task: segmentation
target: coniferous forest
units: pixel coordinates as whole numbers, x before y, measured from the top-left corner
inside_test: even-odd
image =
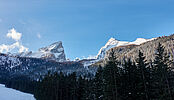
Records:
[[[50,72],[42,79],[38,81],[33,81],[27,78],[23,77],[14,78],[5,81],[6,86],[9,87],[14,88],[18,90],[33,94],[37,100],[174,100],[174,73],[171,65],[173,65],[166,53],[165,48],[159,43],[158,47],[156,48],[155,59],[149,63],[145,59],[145,57],[141,51],[137,52],[139,53],[135,62],[130,59],[124,60],[122,64],[116,60],[116,56],[114,54],[114,50],[110,55],[109,59],[104,67],[99,67],[94,77],[91,78],[83,76],[76,76],[76,73],[74,73],[67,75],[63,73],[58,73],[50,74]]]

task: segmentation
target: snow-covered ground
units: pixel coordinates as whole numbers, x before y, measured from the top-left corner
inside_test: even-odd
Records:
[[[25,93],[18,91],[14,89],[4,87],[6,86],[2,84],[0,84],[0,100],[36,100],[33,96],[32,94]]]

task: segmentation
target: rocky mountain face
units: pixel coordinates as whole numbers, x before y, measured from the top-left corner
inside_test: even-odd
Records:
[[[119,61],[123,61],[123,59],[127,59],[130,58],[135,61],[137,58],[139,50],[143,52],[144,54],[145,57],[146,55],[146,59],[149,63],[149,61],[153,61],[155,57],[155,52],[158,45],[160,42],[165,48],[165,50],[170,57],[170,60],[174,60],[173,57],[174,59],[174,35],[169,35],[171,36],[165,36],[159,37],[150,41],[145,42],[139,45],[129,45],[114,47],[113,49],[116,56]],[[107,51],[105,56],[104,59],[104,60],[108,60],[106,59],[111,55],[109,55],[111,51],[111,49]]]
[[[62,62],[66,60],[66,56],[65,55],[63,46],[61,41],[57,42],[56,42],[48,46],[41,48],[36,52],[31,52],[33,51],[28,52],[24,52],[16,54],[10,54],[13,56],[25,57],[36,58],[41,58],[50,60],[54,60],[60,62]]]
[[[107,51],[112,48],[115,47],[122,45],[126,45],[129,43],[124,41],[119,41],[113,38],[110,38],[106,44],[104,44],[106,45],[102,47],[99,51],[96,58],[99,59],[103,59],[105,57],[106,51]]]
[[[115,48],[120,47],[119,51],[124,52],[120,49],[125,49],[125,47],[129,47],[128,48],[132,46],[139,45],[148,41],[154,40],[155,38],[150,39],[138,38],[134,41],[132,42],[123,41],[119,41],[114,38],[110,38],[106,44],[104,44],[106,45],[102,47],[98,53],[96,58],[98,59],[102,59],[105,58],[106,52],[112,48]]]
[[[54,59],[57,61],[65,61],[66,59],[63,46],[61,41],[54,43],[46,47],[40,48],[39,51],[40,52],[44,53],[40,56],[43,58],[47,58],[55,60]]]

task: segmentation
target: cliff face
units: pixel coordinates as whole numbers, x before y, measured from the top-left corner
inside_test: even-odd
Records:
[[[39,50],[35,52],[29,51],[31,52],[24,52],[17,54],[10,54],[13,56],[24,57],[37,58],[41,58],[50,60],[54,60],[60,62],[62,62],[66,60],[66,56],[65,55],[63,46],[61,41],[57,42],[56,42],[50,45],[39,49]]]
[[[40,56],[43,58],[47,58],[52,59],[58,61],[65,61],[66,59],[63,46],[61,41],[57,42],[56,42],[46,47],[41,48],[40,47],[39,52],[41,52],[43,53],[44,54]]]

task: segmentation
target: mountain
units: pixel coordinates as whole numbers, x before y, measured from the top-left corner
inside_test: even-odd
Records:
[[[122,46],[137,45],[139,45],[148,41],[154,40],[155,38],[150,39],[138,38],[134,41],[133,42],[121,41],[117,40],[114,38],[110,38],[106,44],[104,44],[106,45],[102,47],[99,51],[96,58],[99,59],[103,59],[105,56],[107,51],[111,49],[112,48]]]
[[[174,33],[173,35],[167,36],[158,37],[154,39],[152,39],[149,41],[144,42],[139,45],[129,45],[119,46],[112,48],[114,52],[115,56],[116,54],[117,60],[118,60],[122,62],[124,58],[125,60],[130,58],[131,60],[135,61],[137,59],[139,50],[143,53],[146,58],[144,58],[148,61],[146,62],[150,62],[154,60],[155,56],[156,49],[159,43],[161,43],[163,47],[165,47],[166,54],[170,57],[170,60],[174,61]],[[105,56],[103,60],[104,61],[106,61],[110,55],[111,50],[110,48],[107,52],[106,50]],[[101,60],[100,64],[104,63]]]
[[[31,52],[33,51],[28,52],[24,52],[15,54],[12,54],[12,56],[27,57],[36,58],[41,58],[46,59],[53,60],[61,62],[66,60],[66,59],[63,46],[61,41],[57,42],[56,42],[48,46],[41,48],[36,52]]]
[[[69,61],[63,62],[59,62],[52,60],[43,59],[39,58],[22,57],[16,56],[10,56],[6,54],[1,54],[0,52],[0,78],[12,78],[16,76],[26,76],[32,79],[37,80],[41,77],[44,77],[48,72],[49,71],[52,73],[59,72],[57,73],[62,72],[66,74],[69,74],[75,72],[78,74],[76,75],[88,75],[86,74],[94,75],[97,68],[93,67],[87,66],[84,67],[84,64],[81,62]]]
[[[33,51],[27,52],[18,53],[14,54],[10,53],[6,54],[0,53],[0,78],[10,78],[23,75],[35,80],[37,80],[41,77],[44,77],[48,72],[49,71],[52,73],[59,72],[57,73],[62,72],[66,74],[69,74],[75,72],[78,74],[76,75],[84,75],[88,76],[90,75],[94,75],[97,68],[88,66],[86,66],[88,61],[67,61],[65,55],[63,46],[61,41],[57,42],[56,42],[48,46],[40,48],[37,52],[31,52]]]
[[[166,48],[167,53],[170,57],[170,59],[173,59],[174,55],[174,44],[174,35],[170,36],[160,37],[151,39],[147,39],[139,38],[132,42],[120,41],[117,40],[113,38],[109,39],[105,46],[100,49],[98,56],[97,54],[98,59],[86,59],[75,61],[66,61],[65,58],[64,50],[62,44],[62,42],[57,42],[45,47],[41,48],[36,52],[31,52],[16,54],[4,54],[0,53],[0,77],[9,77],[9,78],[20,75],[24,75],[36,80],[40,77],[42,77],[50,71],[52,72],[50,73],[58,72],[62,72],[66,74],[73,73],[71,72],[76,72],[78,76],[79,75],[94,75],[97,69],[96,64],[104,64],[103,61],[106,61],[109,56],[111,49],[111,47],[114,51],[114,53],[119,61],[123,61],[123,59],[127,59],[130,58],[134,61],[137,57],[139,49],[143,52],[146,57],[147,62],[148,61],[152,60],[153,61],[156,48],[159,42],[160,43]]]

